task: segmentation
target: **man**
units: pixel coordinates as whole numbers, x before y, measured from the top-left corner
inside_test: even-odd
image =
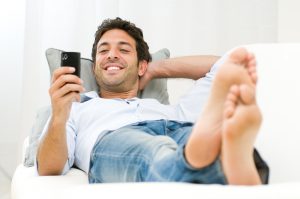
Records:
[[[80,99],[79,93],[84,91],[81,79],[71,74],[75,70],[70,67],[64,67],[57,69],[54,73],[49,91],[52,105],[52,115],[39,146],[37,157],[38,173],[42,175],[59,175],[66,172],[74,165],[88,173],[90,183],[105,182],[146,181],[181,181],[188,182],[254,185],[262,183],[253,158],[253,146],[261,121],[261,114],[255,101],[256,69],[255,57],[242,48],[232,51],[219,66],[211,67],[218,58],[207,56],[177,58],[150,64],[151,58],[141,30],[131,23],[118,18],[112,20],[105,20],[96,33],[92,54],[95,76],[100,88],[100,93],[92,92],[87,94],[91,99],[83,103],[74,102]],[[137,92],[146,85],[148,81],[158,77],[181,77],[199,79],[194,89],[175,106],[163,105],[153,99],[137,99]],[[210,88],[209,81],[210,75],[215,73],[210,92],[208,96],[201,96],[202,89]]]

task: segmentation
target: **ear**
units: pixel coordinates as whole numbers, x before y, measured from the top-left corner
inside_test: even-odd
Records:
[[[146,71],[148,66],[148,62],[145,60],[141,60],[143,61],[139,61],[138,75],[140,76],[140,77],[144,75]]]

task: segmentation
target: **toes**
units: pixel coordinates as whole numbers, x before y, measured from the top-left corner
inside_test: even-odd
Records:
[[[252,87],[246,84],[241,84],[243,85],[232,85],[230,88],[225,100],[224,107],[223,117],[226,119],[227,119],[233,116],[236,108],[238,105],[238,103],[241,103],[246,105],[255,103],[255,91],[254,87]]]
[[[252,59],[249,60],[249,62],[248,62],[248,68],[250,68],[250,67],[255,67],[257,65],[256,59],[254,57]],[[254,56],[254,55],[253,55]]]
[[[255,59],[255,58],[254,54],[249,52],[247,56],[247,57],[249,61]]]
[[[256,84],[257,80],[257,76],[256,67],[257,63],[256,62],[255,56],[254,54],[249,52],[244,48],[238,48],[234,50],[233,50],[230,55],[230,61],[231,61],[236,64],[241,65],[243,65],[248,72],[251,79],[254,84]]]
[[[249,73],[256,73],[257,71],[255,65],[251,66],[249,66],[247,70],[248,70]]]
[[[254,84],[256,84],[258,79],[257,73],[250,73],[250,76]]]
[[[255,59],[253,58],[254,59],[250,60],[247,66],[247,69],[251,79],[254,84],[258,83],[257,82],[257,75],[256,64],[257,64]]]
[[[236,85],[232,85],[229,90],[229,94],[228,92],[224,106],[224,116],[225,118],[229,118],[232,117],[237,103],[238,102],[239,94],[239,87]]]
[[[232,85],[229,90],[229,92],[227,96],[227,99],[235,102],[237,101],[237,98],[239,94],[239,89],[238,85]]]
[[[226,118],[227,119],[232,117],[234,113],[235,107],[235,105],[233,104],[229,104],[225,105],[226,107],[226,109],[224,111],[224,118]]]
[[[250,104],[255,102],[255,92],[254,87],[248,86],[250,85],[242,84],[239,89],[240,91],[240,98],[242,102],[246,104]]]
[[[233,62],[237,64],[244,63],[246,60],[247,62],[248,54],[249,54],[245,48],[238,48],[236,49],[235,49],[231,52],[230,57],[230,58]]]

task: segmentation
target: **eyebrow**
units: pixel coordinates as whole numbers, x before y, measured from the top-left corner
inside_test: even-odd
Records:
[[[120,43],[119,41],[117,45],[126,45],[132,48],[134,47],[129,43],[124,41],[120,41]],[[96,47],[99,48],[102,46],[107,46],[110,44],[107,42],[103,42],[101,43]]]

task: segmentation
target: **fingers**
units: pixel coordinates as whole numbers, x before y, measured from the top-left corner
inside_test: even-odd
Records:
[[[72,74],[75,70],[75,68],[71,67],[61,67],[57,69],[56,69],[53,74],[52,79],[52,85],[51,87],[55,90],[56,90],[62,87],[66,84],[69,83],[74,84],[78,84],[82,85],[83,81],[78,77]]]
[[[139,90],[143,90],[144,89],[146,84],[144,78],[141,78],[139,82]]]
[[[78,77],[72,74],[75,70],[73,67],[60,67],[54,71],[52,79],[52,84],[49,90],[49,93],[53,101],[57,100],[62,97],[66,96],[66,100],[71,100],[68,96],[77,100],[81,99],[80,98],[79,93],[84,92],[85,90],[83,86],[83,81]]]
[[[78,96],[80,100],[80,94],[78,94],[84,91],[84,90],[83,86],[78,84],[72,84],[68,83],[58,89],[54,89],[52,86],[49,91],[49,92],[51,96],[52,100],[58,100],[58,99],[66,96],[70,93],[73,93],[72,97],[78,98]]]
[[[55,79],[57,80],[53,82],[51,88],[49,89],[53,90],[57,90],[63,87],[64,85],[69,84],[77,84],[82,86],[83,82],[80,78],[74,75],[68,74],[64,74],[66,75],[62,75]],[[78,91],[80,91],[79,89]]]
[[[62,75],[66,74],[70,74],[74,72],[75,72],[75,68],[73,67],[60,67],[54,71],[53,74],[51,83],[53,83]]]
[[[57,97],[61,99],[59,99],[61,104],[63,105],[67,105],[71,103],[72,102],[76,102],[74,101],[80,102],[80,94],[77,92],[70,92],[66,94],[62,97],[58,95],[54,97]],[[53,98],[53,100],[58,100],[54,98]]]
[[[80,78],[73,74],[72,74],[75,70],[75,68],[69,67],[60,67],[54,71],[52,78],[52,84],[49,90],[49,94],[51,98],[52,109],[52,113],[53,117],[58,118],[62,121],[66,122],[69,116],[69,115],[71,108],[72,102],[76,101],[80,103],[80,93],[84,91],[83,82]]]
[[[143,90],[150,81],[154,78],[153,73],[153,68],[156,63],[152,62],[151,61],[148,65],[148,66],[144,74],[142,75],[140,75],[139,84],[139,90]]]

